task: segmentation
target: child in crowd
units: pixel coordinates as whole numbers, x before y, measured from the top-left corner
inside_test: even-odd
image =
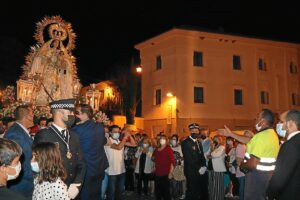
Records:
[[[51,199],[54,200],[69,200],[70,198],[68,195],[67,186],[63,181],[66,177],[66,173],[63,164],[58,145],[53,143],[47,142],[37,144],[33,148],[33,155],[32,159],[31,164],[32,169],[37,175],[34,181],[34,185],[33,200]]]

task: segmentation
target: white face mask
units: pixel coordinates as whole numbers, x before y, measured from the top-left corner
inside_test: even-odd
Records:
[[[288,131],[282,129],[283,127],[283,123],[278,123],[276,126],[276,130],[277,134],[281,137],[285,137],[286,136],[286,132]]]
[[[10,181],[8,180],[13,180],[17,178],[19,175],[21,171],[22,167],[21,168],[21,164],[19,161],[18,163],[15,167],[9,166],[8,167],[15,169],[16,173],[15,175],[11,175],[7,174],[7,180]]]
[[[166,144],[166,139],[162,139],[164,138],[160,139],[160,143],[162,146]]]
[[[259,131],[262,129],[262,128],[263,127],[258,125],[260,124],[262,120],[260,120],[255,126],[256,130]]]
[[[116,140],[119,139],[120,135],[120,133],[116,132],[114,133],[112,133],[112,138]]]
[[[230,140],[228,141],[227,142],[228,145],[233,145],[233,141]]]
[[[38,163],[35,161],[36,162],[31,162],[31,168],[33,172],[39,173],[40,171]]]
[[[149,145],[150,144],[144,143],[143,144],[143,148],[147,148]]]
[[[173,139],[170,141],[170,142],[173,147],[175,147],[177,145],[177,141]]]

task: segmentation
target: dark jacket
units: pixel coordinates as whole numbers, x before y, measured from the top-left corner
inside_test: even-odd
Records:
[[[267,192],[269,199],[284,200],[296,200],[300,198],[300,133],[299,133],[293,137],[289,140],[282,144],[277,158],[275,171],[270,181]]]
[[[16,192],[14,192],[8,189],[4,186],[0,186],[0,200],[28,200],[33,198],[27,198],[23,196]]]
[[[198,146],[196,142],[195,142],[189,137],[183,141],[181,145],[184,161],[184,172],[185,176],[194,176],[199,174],[199,169],[204,166],[206,166],[206,161],[204,155],[202,146],[201,142],[198,142]]]
[[[12,140],[18,143],[21,147],[23,152],[20,160],[22,167],[22,168],[21,172],[19,176],[16,180],[8,181],[8,188],[13,191],[16,191],[27,197],[32,196],[33,188],[34,188],[33,183],[33,174],[31,169],[32,149],[32,139],[18,123],[14,123],[8,130],[5,134],[5,138]]]
[[[86,170],[86,164],[83,158],[83,156],[79,140],[78,135],[71,131],[69,131],[70,135],[69,145],[72,156],[70,160],[66,157],[67,151],[67,147],[65,143],[63,141],[58,135],[59,132],[53,125],[49,128],[40,130],[36,135],[34,141],[34,145],[41,142],[49,142],[58,143],[59,145],[60,152],[64,163],[64,166],[67,172],[67,178],[65,182],[68,186],[73,183],[81,183],[81,187],[83,182]]]
[[[91,120],[87,120],[87,121],[72,128],[72,129],[79,137],[80,142],[85,161],[86,161],[87,167],[87,171],[86,175],[89,176],[97,176],[101,177],[104,175],[104,171],[108,166],[108,161],[105,153],[104,146],[107,142],[105,137],[103,125],[95,122]]]

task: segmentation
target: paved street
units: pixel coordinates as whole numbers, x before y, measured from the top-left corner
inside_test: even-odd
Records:
[[[155,200],[155,197],[153,196],[139,196],[136,192],[130,191],[126,191],[123,198],[121,199],[128,200]],[[225,200],[239,200],[236,198],[225,198]],[[176,199],[174,200],[178,200],[180,199]]]

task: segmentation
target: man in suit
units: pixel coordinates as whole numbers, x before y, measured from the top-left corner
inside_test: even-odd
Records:
[[[268,187],[267,192],[269,199],[284,200],[294,200],[299,199],[300,193],[300,130],[300,111],[296,110],[291,110],[282,114],[280,117],[281,122],[277,124],[277,134],[284,136],[285,134],[286,141],[282,145],[279,152],[276,163],[276,167],[273,175],[271,179]]]
[[[201,142],[198,142],[197,138],[198,139],[200,131],[200,127],[197,123],[189,124],[190,136],[182,142],[181,146],[184,160],[184,173],[186,177],[187,183],[186,199],[189,200],[198,200],[196,199],[207,200],[208,198],[208,175],[206,171],[206,161],[203,150]]]
[[[64,162],[64,166],[68,175],[65,181],[68,187],[68,192],[71,199],[75,199],[77,196],[83,183],[84,178],[86,170],[86,165],[83,157],[79,140],[78,135],[68,129],[75,123],[75,117],[73,114],[75,107],[75,99],[65,99],[51,102],[50,105],[53,117],[53,123],[48,129],[43,129],[36,134],[34,141],[34,145],[41,142],[49,142],[58,143],[61,155]]]
[[[87,165],[87,169],[82,189],[80,195],[81,199],[95,200],[99,200],[101,197],[101,188],[102,180],[104,177],[104,171],[108,166],[108,161],[105,153],[104,146],[107,142],[105,137],[103,125],[99,123],[95,123],[92,119],[93,115],[93,111],[90,105],[85,104],[81,104],[76,106],[75,115],[78,122],[76,124],[72,129],[79,137],[80,142],[85,160]]]
[[[8,183],[8,188],[14,191],[21,193],[25,197],[31,197],[33,190],[33,174],[31,169],[32,147],[32,140],[30,136],[28,128],[33,127],[33,111],[30,105],[22,105],[17,107],[14,113],[16,120],[16,122],[9,128],[4,137],[14,141],[20,145],[22,149],[23,153],[21,159],[22,170],[20,176],[15,180]]]

